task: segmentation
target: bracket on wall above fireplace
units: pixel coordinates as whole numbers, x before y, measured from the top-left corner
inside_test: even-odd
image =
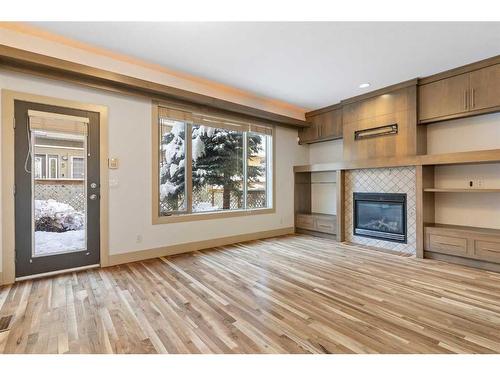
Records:
[[[398,124],[390,124],[392,125],[387,125],[368,129],[358,130],[354,132],[354,139],[359,140],[371,138],[388,135],[394,135],[398,134]]]

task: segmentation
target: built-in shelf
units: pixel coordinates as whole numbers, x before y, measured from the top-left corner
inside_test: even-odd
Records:
[[[494,149],[490,150],[472,151],[441,154],[436,154],[409,156],[392,157],[388,158],[348,161],[342,161],[330,163],[325,163],[297,166],[293,167],[295,172],[313,172],[373,168],[399,167],[404,166],[447,165],[480,163],[500,163],[500,149]]]
[[[448,193],[500,193],[500,189],[492,189],[464,188],[426,188],[425,187],[424,192]]]
[[[330,234],[332,235],[336,234],[336,214],[330,214],[316,213],[312,212],[310,213],[296,213],[296,217],[295,224],[296,228],[301,229],[324,233]]]
[[[500,236],[500,229],[489,228],[479,227],[465,226],[448,224],[440,223],[424,223],[424,227],[427,229],[442,230],[447,230],[466,233],[474,233],[484,235]]]

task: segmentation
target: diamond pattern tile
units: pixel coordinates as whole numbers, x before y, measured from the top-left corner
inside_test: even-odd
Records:
[[[347,171],[345,181],[345,197],[346,195],[345,210],[346,240],[350,242],[414,254],[416,253],[416,172],[415,167],[399,167],[398,168],[364,169]],[[353,235],[353,192],[399,193],[407,193],[407,244],[393,242],[367,238]]]

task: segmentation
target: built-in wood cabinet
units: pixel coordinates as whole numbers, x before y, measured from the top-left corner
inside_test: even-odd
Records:
[[[303,172],[295,173],[295,227],[298,232],[321,236],[343,241],[343,217],[342,213],[343,201],[343,195],[339,190],[343,184],[344,179],[343,174],[339,171],[330,171],[326,172]],[[340,219],[336,220],[339,213]]]
[[[329,234],[333,235],[336,234],[336,215],[320,214],[317,213],[301,214],[300,213],[296,215],[296,228],[301,229],[317,232]]]
[[[381,91],[369,97],[354,98],[343,102],[343,157],[345,161],[367,160],[377,158],[400,157],[425,153],[426,142],[419,142],[421,138],[417,126],[417,92],[416,79]],[[368,136],[360,137],[356,134],[372,132]],[[383,129],[395,127],[394,132],[387,132]],[[381,133],[376,134],[377,130]]]
[[[467,116],[500,110],[500,64],[496,64],[490,66],[426,83],[420,85],[419,90],[419,123],[425,123],[439,121]]]
[[[336,139],[342,138],[342,109],[340,108],[333,109],[318,113],[306,114],[306,120],[312,125],[308,128],[303,128],[299,129],[299,143],[301,144],[312,143]]]
[[[474,71],[470,73],[470,88],[471,92],[470,107],[471,110],[479,110],[496,107],[500,107],[500,63],[492,66]]]
[[[432,119],[462,113],[468,111],[469,74],[463,74],[445,79],[420,86],[419,91],[419,117],[420,121]]]
[[[489,262],[500,263],[500,230],[494,229],[467,227],[452,225],[434,224],[425,227],[424,251],[428,252],[437,253]]]
[[[306,144],[311,143],[318,142],[319,138],[319,130],[317,126],[311,121],[311,126],[309,127],[299,128],[298,133],[299,140],[299,144]]]
[[[500,189],[495,185],[485,188],[469,186],[462,176],[473,174],[480,170],[484,173],[483,164],[491,164],[488,160],[480,160],[476,163],[472,163],[472,158],[467,162],[447,156],[445,164],[427,165],[416,165],[417,257],[442,260],[492,270],[500,271],[500,229],[486,227],[491,224],[478,216],[474,221],[467,222],[468,225],[455,225],[457,220],[448,215],[442,216],[443,208],[456,205],[466,205],[471,202],[481,202],[483,199],[478,200],[478,195],[491,196],[492,203],[497,201],[500,193]],[[467,165],[467,171],[457,172],[460,165]],[[484,211],[470,212],[470,215],[485,215]],[[442,222],[446,220],[453,220],[455,223]],[[494,171],[489,173],[494,175]]]

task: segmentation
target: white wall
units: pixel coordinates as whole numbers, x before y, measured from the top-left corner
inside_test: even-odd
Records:
[[[500,113],[484,115],[427,125],[427,154],[436,154],[454,152],[479,150],[496,149],[500,148]]]
[[[110,253],[115,254],[235,235],[289,227],[294,226],[293,207],[293,166],[308,163],[308,148],[297,146],[297,130],[280,127],[276,129],[276,206],[276,213],[255,216],[158,225],[151,225],[151,188],[152,184],[151,167],[151,105],[148,100],[109,93],[40,78],[8,72],[0,72],[0,88],[107,106],[109,110],[109,156],[120,158],[120,169],[109,171],[109,178],[117,181],[118,185],[109,189],[109,229]],[[143,239],[141,243],[136,243],[136,237],[140,234]]]
[[[337,211],[336,206],[336,191],[337,187],[336,182],[336,172],[315,172],[311,174],[311,210],[316,213],[331,214],[336,214]]]
[[[338,161],[342,161],[343,157],[343,141],[341,138],[340,140],[336,140],[311,144],[305,147],[309,147],[309,164],[321,163],[325,163]]]

